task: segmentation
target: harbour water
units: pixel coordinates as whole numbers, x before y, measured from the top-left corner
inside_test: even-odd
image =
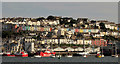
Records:
[[[94,56],[88,56],[87,58],[81,57],[83,56],[77,57],[61,57],[60,59],[56,57],[55,58],[45,57],[38,58],[32,57],[4,57],[6,56],[2,57],[2,62],[118,62],[118,58],[109,56],[105,56],[104,58],[97,58]]]

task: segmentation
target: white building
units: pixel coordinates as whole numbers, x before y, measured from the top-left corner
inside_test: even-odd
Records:
[[[112,34],[110,35],[114,36],[118,36],[119,34],[119,32],[112,32]]]
[[[28,25],[32,25],[32,21],[28,21],[27,23]]]
[[[74,49],[70,47],[65,48],[66,51],[74,51]]]
[[[37,25],[40,26],[41,25],[40,21],[37,21]]]
[[[54,48],[53,51],[64,51],[66,50],[60,47],[56,47],[58,48]]]
[[[79,47],[77,48],[75,48],[74,51],[83,51],[83,48]]]

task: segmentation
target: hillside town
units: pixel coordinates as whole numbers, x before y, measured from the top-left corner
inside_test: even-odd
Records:
[[[0,19],[0,23],[2,23],[2,43],[3,47],[2,48],[2,52],[7,52],[14,53],[24,51],[31,54],[28,55],[34,55],[38,52],[48,50],[52,51],[52,54],[54,51],[56,55],[60,55],[62,56],[80,54],[84,51],[87,52],[86,54],[83,53],[83,55],[86,55],[88,52],[89,54],[95,52],[96,52],[96,55],[99,51],[101,55],[115,55],[119,53],[119,48],[115,47],[116,48],[112,47],[113,46],[115,46],[112,44],[119,44],[120,38],[120,24],[116,24],[116,23],[105,20],[92,20],[88,18],[79,18],[75,19],[71,17],[52,16],[51,15],[46,18],[45,17],[33,18],[14,17],[12,18],[4,18]],[[105,53],[105,50],[103,50],[103,48],[106,49],[107,48],[109,52]],[[113,48],[115,52],[112,53],[111,51],[113,51]],[[110,47],[108,46],[112,46]]]

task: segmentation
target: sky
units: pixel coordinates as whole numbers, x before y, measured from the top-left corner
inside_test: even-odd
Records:
[[[2,18],[2,2],[0,2],[0,18]]]
[[[101,20],[107,20],[112,22],[116,22],[117,24],[118,20],[118,3],[116,2],[3,2],[2,5],[2,16],[5,17],[20,17],[18,16],[23,17],[46,17],[50,15],[59,16],[63,16],[72,17],[76,19],[77,18],[86,17],[90,19]]]
[[[119,2],[119,0],[2,0],[2,2]]]

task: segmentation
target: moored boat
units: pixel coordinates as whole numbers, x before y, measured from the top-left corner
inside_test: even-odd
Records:
[[[55,53],[57,52],[53,52],[49,50],[45,50],[47,51],[42,51],[35,53],[37,54],[33,56],[35,57],[55,57]]]
[[[3,53],[0,53],[0,55],[3,55]]]
[[[3,52],[2,56],[9,56],[13,57],[16,56],[12,53],[8,52],[4,53]]]
[[[24,52],[20,52],[22,53],[16,53],[15,56],[18,57],[28,57],[28,53]]]
[[[36,55],[33,57],[42,57],[40,55]]]
[[[57,52],[52,52],[49,50],[47,50],[43,52],[40,52],[40,56],[43,57],[48,57],[55,56],[55,53]]]
[[[72,55],[68,55],[65,57],[74,57]]]

